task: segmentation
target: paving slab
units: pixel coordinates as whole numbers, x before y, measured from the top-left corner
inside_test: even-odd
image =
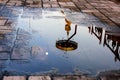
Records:
[[[26,80],[25,76],[4,76],[3,80]]]
[[[0,68],[4,68],[5,66],[5,64],[6,60],[0,60]]]
[[[82,76],[56,76],[52,78],[54,79],[52,80],[96,80],[98,79],[90,77]]]
[[[7,20],[0,20],[0,25],[4,25],[6,21]]]
[[[21,60],[25,60],[30,59],[30,48],[25,46],[18,46],[16,45],[13,49],[12,56],[11,54],[11,59],[15,59],[18,60],[16,59]]]
[[[11,46],[4,45],[0,45],[0,52],[10,52],[12,48]]]
[[[7,29],[9,30],[2,30],[1,28],[0,33],[1,35],[8,34],[12,32],[14,30]]]
[[[50,80],[52,79],[48,76],[31,76],[27,79],[30,80]]]
[[[1,52],[0,55],[0,60],[6,60],[10,58],[10,53],[5,52]]]
[[[98,77],[102,80],[120,80],[120,70],[115,71],[117,70],[112,70],[110,71],[104,71],[99,73]]]

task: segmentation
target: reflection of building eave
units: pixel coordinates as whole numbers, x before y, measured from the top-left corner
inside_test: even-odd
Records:
[[[118,53],[114,53],[116,52],[106,43],[105,44],[113,53],[120,62],[120,57]]]
[[[107,31],[102,28],[91,26],[92,27],[88,27],[89,31],[89,33],[94,34],[94,35],[100,42],[101,45],[102,43],[104,47],[106,45],[109,50],[110,48],[110,52],[111,50],[112,52],[115,56],[115,61],[118,60],[120,61],[120,58],[119,53],[120,55],[119,51],[120,41],[120,37],[119,33],[114,32],[110,31]],[[109,41],[112,41],[112,44],[109,44]],[[112,46],[112,47],[111,48],[111,46]]]
[[[104,37],[105,35],[104,41],[104,45],[105,45],[112,51],[115,56],[115,58],[117,58],[120,62],[120,58],[118,50],[119,49],[120,39],[119,41],[120,36],[120,35],[119,35],[116,33],[105,31]],[[116,49],[115,51],[113,47],[113,50],[107,42],[108,39],[107,39],[109,36],[109,40],[116,41],[117,41],[116,45]]]
[[[112,36],[112,40],[118,41],[120,44],[120,33],[111,33],[113,32],[110,33],[106,31],[105,34],[106,35]]]

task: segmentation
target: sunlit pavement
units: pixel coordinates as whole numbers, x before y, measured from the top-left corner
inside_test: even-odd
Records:
[[[49,0],[40,0],[21,0],[23,1],[17,0],[1,0],[0,3],[0,37],[1,41],[0,46],[0,53],[1,53],[0,57],[1,61],[0,62],[0,66],[1,68],[4,67],[4,61],[10,58],[14,60],[25,59],[29,59],[30,55],[28,54],[31,49],[31,47],[27,47],[28,41],[31,37],[29,36],[30,34],[23,31],[22,30],[15,27],[13,26],[17,24],[17,22],[13,24],[18,18],[20,16],[17,14],[22,14],[22,10],[20,8],[20,12],[17,8],[19,7],[27,9],[26,10],[30,8],[69,8],[71,11],[84,12],[97,17],[102,21],[109,24],[110,26],[115,27],[119,27],[120,25],[120,6],[119,4],[120,2],[116,3],[113,2],[108,0],[104,1],[105,0],[94,1],[96,0]],[[76,80],[87,80],[85,79],[92,80],[96,80],[96,78],[94,78],[83,76],[67,76],[59,77],[59,76],[54,77],[46,76],[48,77],[42,76],[45,78],[39,77],[35,77],[35,78],[31,76],[30,78],[29,76],[29,80],[36,80],[34,79],[43,80],[51,80],[53,77],[53,80],[60,80],[58,79],[64,80],[68,80],[72,78]],[[120,75],[119,76],[119,71],[115,73],[114,72],[106,72],[109,74],[107,74],[103,72],[100,76],[102,77],[98,77],[104,80],[110,80],[110,78],[104,76],[113,75],[111,79],[111,80],[115,79],[118,80]],[[17,79],[15,76],[14,80],[23,80],[28,79],[25,77],[21,77],[23,78],[18,77]],[[11,80],[14,78],[6,77],[5,75],[4,79],[3,77],[0,78],[3,78],[3,80]],[[32,47],[33,52],[34,51],[38,50],[38,47],[34,46],[36,47]],[[23,54],[15,56],[17,52],[21,53]],[[8,35],[3,35],[6,34]],[[11,53],[12,51],[12,55]],[[23,56],[24,55],[26,56]],[[105,75],[102,75],[103,74]]]

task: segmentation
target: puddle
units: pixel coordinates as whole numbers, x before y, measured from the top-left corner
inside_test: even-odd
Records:
[[[120,63],[120,47],[119,49],[120,43],[120,29],[115,27],[108,26],[108,25],[99,21],[96,17],[92,16],[82,13],[72,12],[68,10],[64,9],[21,9],[17,10],[21,13],[16,15],[19,15],[16,19],[15,23],[16,31],[17,32],[12,35],[14,36],[16,35],[12,48],[12,50],[7,54],[11,56],[4,59],[6,60],[4,60],[6,64],[0,63],[4,65],[4,67],[0,67],[1,72],[2,71],[10,71],[16,74],[69,74],[82,74],[86,73],[87,74],[94,75],[101,71],[119,69]],[[77,25],[76,32],[75,30],[75,26]],[[56,42],[60,43],[62,44],[56,44],[58,43]],[[1,35],[0,35],[1,38],[3,36]],[[0,59],[2,62],[3,60]],[[60,41],[62,42],[57,42]]]

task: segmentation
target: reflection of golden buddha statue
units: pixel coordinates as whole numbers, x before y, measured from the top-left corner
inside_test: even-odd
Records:
[[[61,50],[68,51],[74,50],[77,49],[78,45],[77,42],[70,40],[72,38],[76,35],[77,29],[77,25],[75,25],[75,30],[74,34],[70,36],[66,41],[66,39],[64,40],[60,40],[56,41],[56,47]]]
[[[66,18],[65,19],[65,23],[66,21],[65,28],[66,33],[67,31],[67,36],[68,38],[63,40],[64,39],[56,41],[56,47],[61,50],[65,51],[69,51],[77,49],[78,45],[78,43],[74,41],[71,40],[71,37],[72,39],[75,35],[77,31],[77,25],[75,25],[75,30],[74,34],[73,34],[69,37],[69,33],[71,29],[71,24],[72,22]],[[65,15],[63,10],[62,12],[61,10],[61,13]]]
[[[67,36],[69,36],[69,33],[71,29],[71,21],[70,21],[65,18],[66,26],[65,24],[65,29],[67,33]]]

